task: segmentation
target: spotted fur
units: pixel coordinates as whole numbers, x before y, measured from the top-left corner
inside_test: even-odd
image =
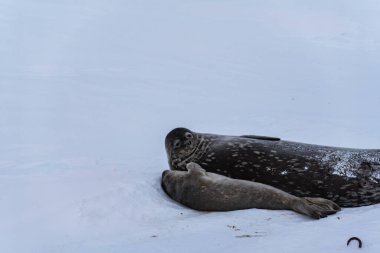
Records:
[[[327,198],[344,207],[353,207],[380,203],[380,150],[350,149],[315,145],[286,141],[271,137],[259,138],[240,136],[230,136],[196,133],[184,128],[176,128],[167,135],[165,143],[170,166],[172,170],[186,170],[186,164],[190,162],[199,163],[205,170],[233,178],[254,181],[270,185],[300,197],[309,196]],[[177,148],[172,145],[177,142]]]

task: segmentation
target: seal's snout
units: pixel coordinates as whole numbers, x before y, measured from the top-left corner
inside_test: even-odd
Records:
[[[165,176],[169,171],[170,170],[165,170],[164,172],[163,170],[162,177],[163,179]]]

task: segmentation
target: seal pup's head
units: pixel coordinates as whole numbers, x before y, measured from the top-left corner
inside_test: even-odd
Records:
[[[175,200],[179,201],[183,194],[187,185],[192,185],[191,180],[195,180],[200,176],[206,175],[206,171],[199,165],[195,163],[191,162],[186,165],[187,171],[167,170],[163,171],[162,176],[161,184],[162,188],[166,194]]]
[[[175,128],[166,135],[165,141],[165,145],[169,163],[172,168],[175,167],[174,165],[185,159],[187,157],[191,155],[196,149],[198,141],[196,134],[190,130],[186,128]]]
[[[178,171],[166,170],[162,172],[161,186],[162,188],[166,194],[170,197],[174,199],[176,199],[176,197],[179,193],[180,189],[179,190],[178,184],[182,185],[183,178],[186,172],[184,171]]]

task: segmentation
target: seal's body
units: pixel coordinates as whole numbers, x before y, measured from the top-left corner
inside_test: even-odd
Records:
[[[306,144],[281,140],[277,138],[257,136],[229,136],[210,134],[202,134],[193,132],[185,128],[176,128],[168,134],[165,141],[170,167],[174,170],[185,170],[186,163],[193,162],[199,163],[205,170],[237,179],[243,179],[267,184],[300,197],[309,196],[327,198],[344,207],[352,207],[380,203],[380,150],[349,149]]]
[[[203,169],[197,163],[189,163],[187,166],[188,172],[182,171],[164,171],[162,177],[162,186],[165,192],[173,199],[191,208],[202,211],[229,211],[253,208],[272,209],[293,210],[299,213],[307,215],[317,219],[325,217],[330,214],[334,214],[341,209],[331,201],[320,198],[299,198],[273,187],[259,183],[243,180],[233,179],[220,175],[208,172]]]

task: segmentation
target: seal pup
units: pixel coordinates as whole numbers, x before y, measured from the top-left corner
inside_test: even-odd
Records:
[[[355,149],[321,146],[281,140],[273,137],[248,135],[242,136],[231,136],[197,133],[185,128],[177,128],[168,133],[165,140],[165,145],[171,170],[186,170],[186,164],[190,162],[199,163],[205,170],[237,179],[242,179],[254,181],[273,186],[287,192],[300,197],[310,196],[330,199],[343,207],[355,207],[380,203],[380,149]]]
[[[188,171],[164,171],[162,175],[162,188],[172,199],[188,207],[201,211],[228,211],[255,208],[278,210],[293,210],[301,214],[307,215],[316,219],[323,218],[340,210],[339,206],[332,201],[321,198],[300,198],[270,186],[259,183],[243,180],[233,179],[213,173],[207,172],[199,165],[191,162],[186,167]]]

